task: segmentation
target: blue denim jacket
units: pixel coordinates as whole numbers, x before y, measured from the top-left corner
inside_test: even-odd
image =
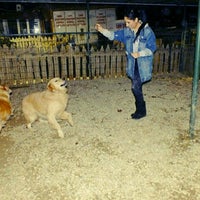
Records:
[[[137,58],[139,71],[140,76],[142,83],[151,80],[152,76],[153,62],[153,55],[156,50],[156,38],[154,33],[151,28],[147,24],[141,31],[139,36],[138,39],[138,52],[143,52],[141,57]],[[125,29],[118,30],[114,32],[114,40],[120,41],[121,42],[125,44],[126,53],[127,57],[127,63],[126,72],[128,77],[132,79],[133,79],[135,64],[135,60],[131,54],[133,51],[133,42],[135,37],[135,33],[129,28],[123,28]],[[144,53],[147,52],[149,53]]]

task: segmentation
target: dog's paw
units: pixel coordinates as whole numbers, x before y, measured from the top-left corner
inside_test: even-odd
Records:
[[[64,138],[64,134],[60,129],[58,132],[58,136],[61,138]]]
[[[49,122],[45,119],[39,118],[39,122],[43,123],[47,123]]]
[[[71,127],[72,126],[74,125],[72,117],[72,116],[69,112],[68,119],[67,120]]]
[[[26,125],[26,128],[31,129],[32,128],[32,124],[30,123]]]
[[[70,120],[69,122],[70,126],[73,126],[74,125],[73,120]]]

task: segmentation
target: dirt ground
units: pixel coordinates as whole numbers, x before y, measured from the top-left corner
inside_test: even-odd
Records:
[[[45,89],[45,84],[41,84],[23,88],[13,88],[13,94],[11,98],[15,111],[14,116],[10,119],[0,135],[0,200],[200,200],[200,122],[199,117],[200,109],[197,103],[195,130],[195,136],[192,140],[188,136],[192,87],[192,79],[179,75],[174,76],[155,76],[152,81],[143,86],[147,108],[147,116],[139,120],[132,120],[129,115],[135,111],[134,100],[130,90],[131,84],[128,78],[84,80],[69,81],[69,94],[70,98],[67,110],[72,113],[75,127],[70,127],[65,121],[59,121],[66,136],[64,139],[59,138],[54,130],[46,123],[36,122],[31,131],[25,128],[25,122],[21,110],[21,101],[24,96],[34,91],[39,91]]]

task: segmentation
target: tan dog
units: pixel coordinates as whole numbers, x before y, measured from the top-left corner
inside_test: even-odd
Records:
[[[2,129],[5,125],[7,121],[13,113],[12,105],[11,104],[10,100],[10,96],[12,92],[12,90],[7,86],[0,86],[0,133]]]
[[[49,123],[53,128],[57,130],[58,134],[59,137],[63,138],[64,134],[61,128],[56,119],[65,119],[72,126],[73,126],[73,122],[71,114],[66,112],[65,110],[67,106],[68,100],[68,96],[67,91],[68,93],[67,85],[66,81],[59,78],[53,78],[48,82],[47,86],[47,90],[40,92],[33,93],[25,97],[22,102],[22,110],[24,114],[25,118],[27,122],[27,128],[31,128],[32,123],[38,119],[47,119]]]

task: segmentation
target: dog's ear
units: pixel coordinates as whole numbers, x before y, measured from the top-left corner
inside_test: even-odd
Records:
[[[10,90],[9,86],[5,85],[4,86],[3,84],[2,89],[9,92]]]
[[[6,85],[2,86],[4,87],[4,90],[9,91],[9,87]]]
[[[7,90],[7,86],[5,85],[0,85],[1,90]]]
[[[52,92],[55,90],[55,86],[54,88],[53,84],[49,83],[51,84],[48,84],[47,89]]]

